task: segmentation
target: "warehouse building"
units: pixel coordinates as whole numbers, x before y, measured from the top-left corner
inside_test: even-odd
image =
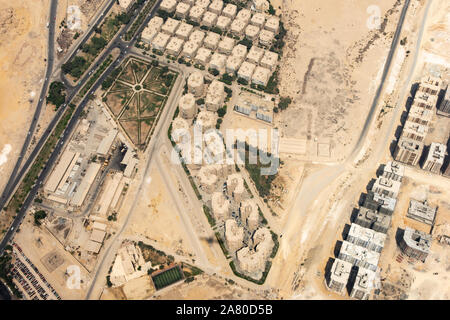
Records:
[[[70,205],[74,207],[80,207],[83,203],[87,194],[99,171],[101,167],[101,164],[93,162],[89,164],[89,165],[83,178],[74,195],[70,200]]]
[[[66,149],[60,158],[58,163],[50,175],[44,186],[44,191],[48,193],[54,193],[64,185],[66,180],[79,158],[80,154],[79,152],[73,152]]]

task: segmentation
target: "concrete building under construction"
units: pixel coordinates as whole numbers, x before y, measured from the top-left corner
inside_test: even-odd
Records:
[[[395,160],[409,165],[414,166],[418,163],[423,151],[424,146],[423,142],[420,142],[416,140],[402,136],[399,140],[396,147],[394,154]]]
[[[434,173],[439,174],[442,167],[444,163],[444,161],[446,154],[446,147],[444,144],[432,142],[430,146],[428,152],[427,156],[424,163],[422,167],[422,169],[433,172]]]
[[[400,190],[401,182],[399,181],[392,180],[382,177],[378,177],[375,182],[371,189],[372,193],[378,193],[378,194],[393,198],[397,198]]]
[[[427,201],[422,202],[417,200],[411,199],[407,214],[407,217],[421,222],[429,225],[433,225],[437,211],[437,207],[433,207],[429,205],[428,205]]]
[[[425,262],[427,257],[430,252],[431,242],[432,244],[432,239],[431,235],[408,227],[406,227],[404,231],[402,236],[399,241],[399,247],[408,257],[416,259]]]
[[[371,229],[363,227],[355,223],[352,223],[349,231],[346,238],[346,241],[360,246],[376,252],[381,253],[382,249],[383,249],[386,238],[386,234],[381,232],[377,232]]]
[[[350,297],[352,297],[361,300],[368,300],[374,288],[375,288],[376,274],[374,271],[360,267],[354,277],[350,278],[349,288],[350,286]]]
[[[368,208],[375,211],[379,211],[381,213],[389,215],[392,215],[395,209],[397,201],[396,199],[383,194],[375,193],[371,191],[369,191],[365,198],[364,205],[364,207]]]
[[[390,227],[391,221],[391,216],[369,209],[365,207],[360,207],[357,215],[354,220],[354,223],[359,225],[365,228],[368,228],[381,233],[386,233]]]
[[[346,241],[343,241],[341,246],[339,252],[338,258],[348,262],[355,266],[356,266],[374,271],[376,271],[380,255],[379,253]]]
[[[390,161],[384,166],[383,170],[382,177],[395,181],[397,181],[401,182],[404,175],[405,167],[399,163],[394,161]]]

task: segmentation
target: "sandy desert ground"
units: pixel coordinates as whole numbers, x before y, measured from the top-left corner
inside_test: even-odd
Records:
[[[0,113],[0,171],[2,178],[0,182],[0,190],[3,188],[20,151],[30,121],[34,111],[35,104],[40,92],[46,65],[44,60],[46,56],[47,40],[46,24],[48,19],[49,5],[49,0],[37,0],[33,1],[21,0],[16,1],[0,0]]]

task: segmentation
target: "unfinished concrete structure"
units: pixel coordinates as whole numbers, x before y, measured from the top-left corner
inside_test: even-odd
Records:
[[[229,214],[230,200],[226,199],[222,192],[214,192],[211,197],[211,203],[212,209],[215,219],[219,221],[223,221],[229,218]]]
[[[225,7],[222,12],[222,15],[227,17],[231,19],[234,19],[236,15],[237,11],[237,6],[231,3],[228,3]]]
[[[448,87],[449,86],[447,86],[445,94],[439,106],[439,114],[441,114],[447,116],[447,117],[450,116],[450,91]]]
[[[200,23],[203,15],[206,9],[196,4],[190,9],[189,14],[189,19],[198,23]]]
[[[240,202],[239,211],[241,221],[247,225],[248,229],[252,232],[256,230],[258,226],[259,222],[259,209],[254,199],[247,199]]]
[[[175,16],[181,19],[185,19],[188,15],[189,11],[191,7],[189,4],[182,2],[181,2],[176,6],[175,15]]]
[[[154,38],[159,31],[160,31],[163,24],[164,24],[164,20],[161,17],[155,16],[149,22],[146,27],[143,31],[141,35],[141,38],[144,42],[151,43]]]
[[[246,60],[251,63],[257,65],[259,64],[264,55],[265,51],[265,50],[257,46],[253,45],[249,51],[246,57]],[[262,64],[260,64],[264,67],[267,67]]]
[[[249,82],[250,82],[254,71],[256,67],[255,65],[247,61],[244,61],[239,69],[237,74],[239,78],[241,78]]]
[[[353,267],[351,263],[338,259],[334,259],[333,265],[330,270],[325,276],[328,289],[340,294],[344,294],[345,290]]]
[[[261,66],[268,69],[272,71],[276,68],[278,60],[278,54],[274,52],[268,50],[264,50],[264,55],[261,60],[260,63]]]
[[[237,222],[233,219],[227,219],[225,222],[225,238],[227,246],[230,252],[233,253],[240,249],[243,245],[244,235],[244,230],[243,228],[238,226]]]
[[[369,228],[377,232],[383,233],[387,233],[391,223],[391,216],[384,214],[378,212],[364,207],[360,207],[358,214],[355,218],[354,223],[359,225],[365,228]]]
[[[439,93],[441,88],[442,82],[443,81],[439,78],[431,76],[426,76],[421,79],[417,92],[422,92],[431,95],[437,96]]]
[[[236,202],[240,202],[242,198],[242,196],[245,192],[244,180],[241,175],[242,174],[236,173],[229,175],[226,182],[227,186],[227,193],[229,197],[233,198]]]
[[[374,271],[359,267],[355,278],[350,281],[351,290],[350,291],[350,297],[352,297],[361,300],[368,300],[375,286],[376,273]]]
[[[214,69],[218,70],[219,72],[223,72],[224,70],[225,65],[227,57],[226,56],[226,55],[216,52],[212,55],[209,66]]]
[[[364,207],[368,208],[372,210],[378,211],[384,214],[390,215],[394,212],[396,205],[397,201],[396,199],[383,194],[375,193],[371,191],[369,191],[365,198],[364,205]]]
[[[421,222],[429,225],[433,225],[437,211],[437,207],[433,207],[428,205],[427,201],[422,202],[417,200],[411,199],[407,214],[407,217]]]
[[[204,91],[204,79],[203,74],[199,71],[195,71],[189,75],[187,83],[188,85],[188,92],[193,94],[196,98],[202,95]]]
[[[227,54],[227,55],[231,54],[235,44],[235,40],[233,38],[227,37],[225,37],[219,42],[218,47],[218,52],[223,54]]]
[[[195,62],[202,65],[206,67],[210,60],[212,55],[212,51],[211,50],[204,47],[202,47],[198,49],[198,50],[194,60]]]
[[[212,12],[208,11],[204,13],[201,24],[210,28],[214,26],[216,24],[218,17],[218,15]]]
[[[390,161],[384,166],[382,175],[384,178],[392,180],[401,182],[404,175],[405,167],[399,163],[394,161]]]
[[[193,30],[193,26],[182,21],[175,33],[176,36],[182,39],[187,40],[191,34],[191,33]]]
[[[208,33],[205,39],[204,40],[204,47],[205,47],[211,50],[215,50],[217,47],[220,40],[220,35],[219,35],[216,33],[212,32],[208,32]]]
[[[191,40],[188,40],[188,41],[184,43],[181,55],[183,56],[190,59],[194,59],[195,56],[199,47],[199,43],[196,42]]]
[[[417,141],[413,139],[402,136],[399,140],[396,147],[394,154],[395,160],[412,166],[415,166],[418,162],[420,158],[423,151],[424,146],[422,142]]]
[[[216,15],[220,15],[222,11],[224,4],[222,0],[213,0],[210,5],[209,4],[208,10],[216,14]]]
[[[168,18],[161,28],[161,31],[169,35],[173,35],[177,29],[180,24],[180,21],[175,19],[169,18]]]
[[[398,243],[400,248],[408,257],[416,259],[425,262],[430,250],[432,239],[431,235],[408,227],[406,227],[401,238]]]
[[[401,183],[400,181],[391,180],[383,177],[378,177],[375,182],[371,189],[372,192],[387,196],[393,198],[397,198],[400,189]]]
[[[268,69],[258,66],[257,66],[254,71],[253,75],[252,76],[252,83],[256,84],[257,85],[266,86],[269,80],[271,73],[272,72]]]
[[[187,93],[180,98],[179,103],[179,109],[181,117],[185,119],[192,119],[195,115],[197,111],[197,107],[195,102],[195,98],[193,94],[189,93]]]
[[[223,16],[219,16],[217,20],[217,22],[215,26],[219,28],[220,30],[224,32],[224,31],[228,30],[229,27],[231,23],[231,19],[229,17]]]
[[[175,11],[177,4],[177,0],[163,0],[160,5],[159,8],[160,9],[170,13],[172,13]]]
[[[157,34],[153,40],[151,46],[152,44],[153,49],[158,50],[162,52],[164,52],[167,44],[171,37],[167,34],[161,32]]]
[[[377,232],[371,229],[363,227],[355,223],[352,223],[349,231],[346,237],[346,241],[379,253],[381,253],[382,249],[383,249],[386,238],[386,234],[381,232]]]
[[[221,108],[224,102],[225,95],[223,82],[217,80],[213,80],[209,86],[208,89],[205,101],[206,106],[207,110],[216,112],[219,108]]]
[[[402,137],[405,137],[413,139],[420,142],[423,142],[428,132],[428,127],[417,123],[412,122],[407,120],[404,125],[402,133]]]
[[[437,174],[441,172],[440,171],[444,163],[444,161],[446,154],[446,147],[444,144],[432,142],[430,147],[426,158],[424,163],[422,167],[425,170],[430,171]]]
[[[354,244],[347,241],[343,241],[341,246],[339,252],[338,258],[342,260],[346,261],[352,264],[352,265],[368,269],[376,272],[380,255],[378,252],[372,251],[368,249]]]
[[[177,37],[172,37],[169,41],[166,47],[166,49],[167,53],[176,57],[180,53],[184,43],[184,40]]]
[[[434,112],[431,110],[419,107],[415,105],[410,108],[407,118],[407,121],[418,124],[424,126],[429,126],[431,123],[433,116]]]

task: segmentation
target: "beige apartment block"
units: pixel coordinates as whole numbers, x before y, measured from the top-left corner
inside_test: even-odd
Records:
[[[183,19],[184,19],[188,16],[191,6],[188,4],[183,2],[179,2],[177,6],[175,12],[176,17]]]
[[[191,40],[185,42],[182,50],[182,55],[187,58],[192,59],[194,58],[196,54],[199,47],[199,45],[198,43]]]
[[[195,4],[195,0],[181,0],[181,2],[188,4],[191,6],[193,6]]]
[[[200,47],[202,48],[199,48],[195,57],[195,62],[200,64],[206,67],[206,66],[211,58],[212,52],[211,50],[204,47]]]
[[[226,60],[227,57],[224,55],[217,52],[215,52],[212,56],[210,62],[210,68],[212,68],[218,70],[219,72],[223,72],[225,66]]]
[[[190,93],[187,93],[180,98],[179,103],[179,108],[181,117],[185,119],[191,119],[195,116],[197,109],[194,95]]]
[[[173,35],[180,24],[180,21],[175,19],[169,18],[168,18],[161,28],[161,31],[169,35]]]
[[[263,13],[255,13],[252,17],[250,21],[250,24],[254,25],[260,28],[262,28],[264,24],[266,19],[266,15]]]
[[[222,12],[222,15],[227,17],[231,19],[234,19],[236,15],[237,11],[237,6],[231,3],[228,3],[225,7]]]
[[[194,30],[191,35],[190,34],[189,40],[197,43],[201,46],[205,37],[205,32],[198,30]]]
[[[159,9],[163,10],[170,13],[174,12],[176,8],[177,4],[177,0],[163,0],[160,5]]]
[[[236,220],[232,219],[227,219],[225,222],[225,237],[228,249],[229,249],[231,253],[233,253],[240,249],[243,245],[244,235],[244,230],[243,228],[238,226]]]
[[[118,2],[120,7],[121,7],[126,10],[128,10],[131,6],[134,1],[135,0],[119,0]]]
[[[245,36],[249,39],[253,41],[253,40],[257,39],[258,35],[260,31],[260,28],[254,25],[248,25],[245,29]]]
[[[213,0],[210,5],[209,4],[208,10],[218,15],[220,15],[222,11],[224,5],[222,0]]]
[[[261,61],[260,62],[262,67],[272,70],[274,70],[277,64],[278,60],[278,54],[274,52],[270,51],[266,50],[268,51],[265,51],[264,55]]]
[[[248,24],[244,21],[235,19],[236,20],[233,20],[230,27],[230,31],[231,31],[233,35],[240,36],[242,36],[247,25]]]
[[[223,105],[225,96],[224,87],[224,86],[223,82],[217,80],[213,80],[209,86],[208,89],[205,101],[206,107],[208,111],[211,111],[216,112]]]
[[[267,20],[265,24],[264,29],[274,32],[276,34],[278,33],[279,29],[279,25],[280,21],[278,17],[274,16],[270,16]]]
[[[205,10],[207,9],[210,4],[210,0],[196,0],[196,5],[200,6],[201,7],[205,8]]]
[[[199,71],[195,71],[189,75],[187,83],[188,85],[188,92],[193,94],[196,98],[202,95],[204,91],[204,79],[203,74]]]
[[[237,13],[236,18],[238,20],[244,21],[247,25],[248,24],[251,18],[251,11],[247,9],[242,9]]]
[[[269,47],[271,46],[275,36],[273,32],[263,29],[259,34],[259,43],[264,46]]]
[[[247,61],[252,63],[258,65],[263,57],[265,52],[265,50],[257,46],[253,45],[249,51],[246,57],[246,59]]]
[[[157,50],[164,52],[165,49],[167,44],[170,39],[170,37],[168,34],[161,32],[160,31],[155,37],[152,42],[152,47]]]
[[[203,15],[206,9],[197,5],[195,5],[190,9],[189,14],[189,18],[194,21],[198,23],[200,23]]]
[[[209,27],[211,27],[215,26],[218,17],[217,14],[213,13],[214,12],[207,11],[203,16],[202,21],[202,25]]]
[[[252,76],[252,83],[259,85],[266,86],[270,77],[271,73],[271,71],[270,70],[263,67],[257,66],[254,71],[254,72]]]
[[[226,72],[232,74],[236,73],[238,70],[243,60],[243,58],[238,56],[232,55],[228,57],[226,63]]]
[[[141,37],[142,40],[149,43],[151,42],[158,32],[160,32],[161,28],[164,23],[164,20],[160,17],[153,17],[149,22],[146,27],[143,31]]]
[[[220,41],[220,35],[219,35],[216,33],[212,32],[208,32],[208,33],[204,41],[204,46],[209,49],[211,50],[215,50],[217,48],[218,44]]]
[[[203,110],[198,113],[195,124],[197,127],[201,127],[202,131],[203,132],[204,132],[214,127],[216,123],[217,119],[217,115],[213,112],[205,110]]]
[[[166,49],[167,53],[174,56],[178,56],[181,51],[182,48],[184,43],[184,40],[177,37],[172,37],[168,43],[166,47]]]
[[[242,60],[246,57],[247,53],[247,47],[241,44],[237,44],[232,50],[231,56],[236,56],[242,58]]]
[[[231,54],[233,48],[235,44],[235,40],[234,39],[229,37],[224,37],[219,43],[218,48],[218,52],[224,54]]]
[[[175,33],[176,36],[185,40],[187,40],[189,37],[193,29],[193,26],[182,21]]]
[[[231,23],[231,19],[228,17],[221,15],[223,16],[219,16],[217,21],[216,26],[223,31],[229,30],[228,29]]]
[[[268,10],[269,10],[269,1],[267,0],[252,0],[252,4],[256,11],[259,12],[264,12]]]
[[[240,67],[237,74],[239,78],[245,79],[246,80],[250,82],[254,71],[256,67],[256,65],[246,61],[244,61]]]

